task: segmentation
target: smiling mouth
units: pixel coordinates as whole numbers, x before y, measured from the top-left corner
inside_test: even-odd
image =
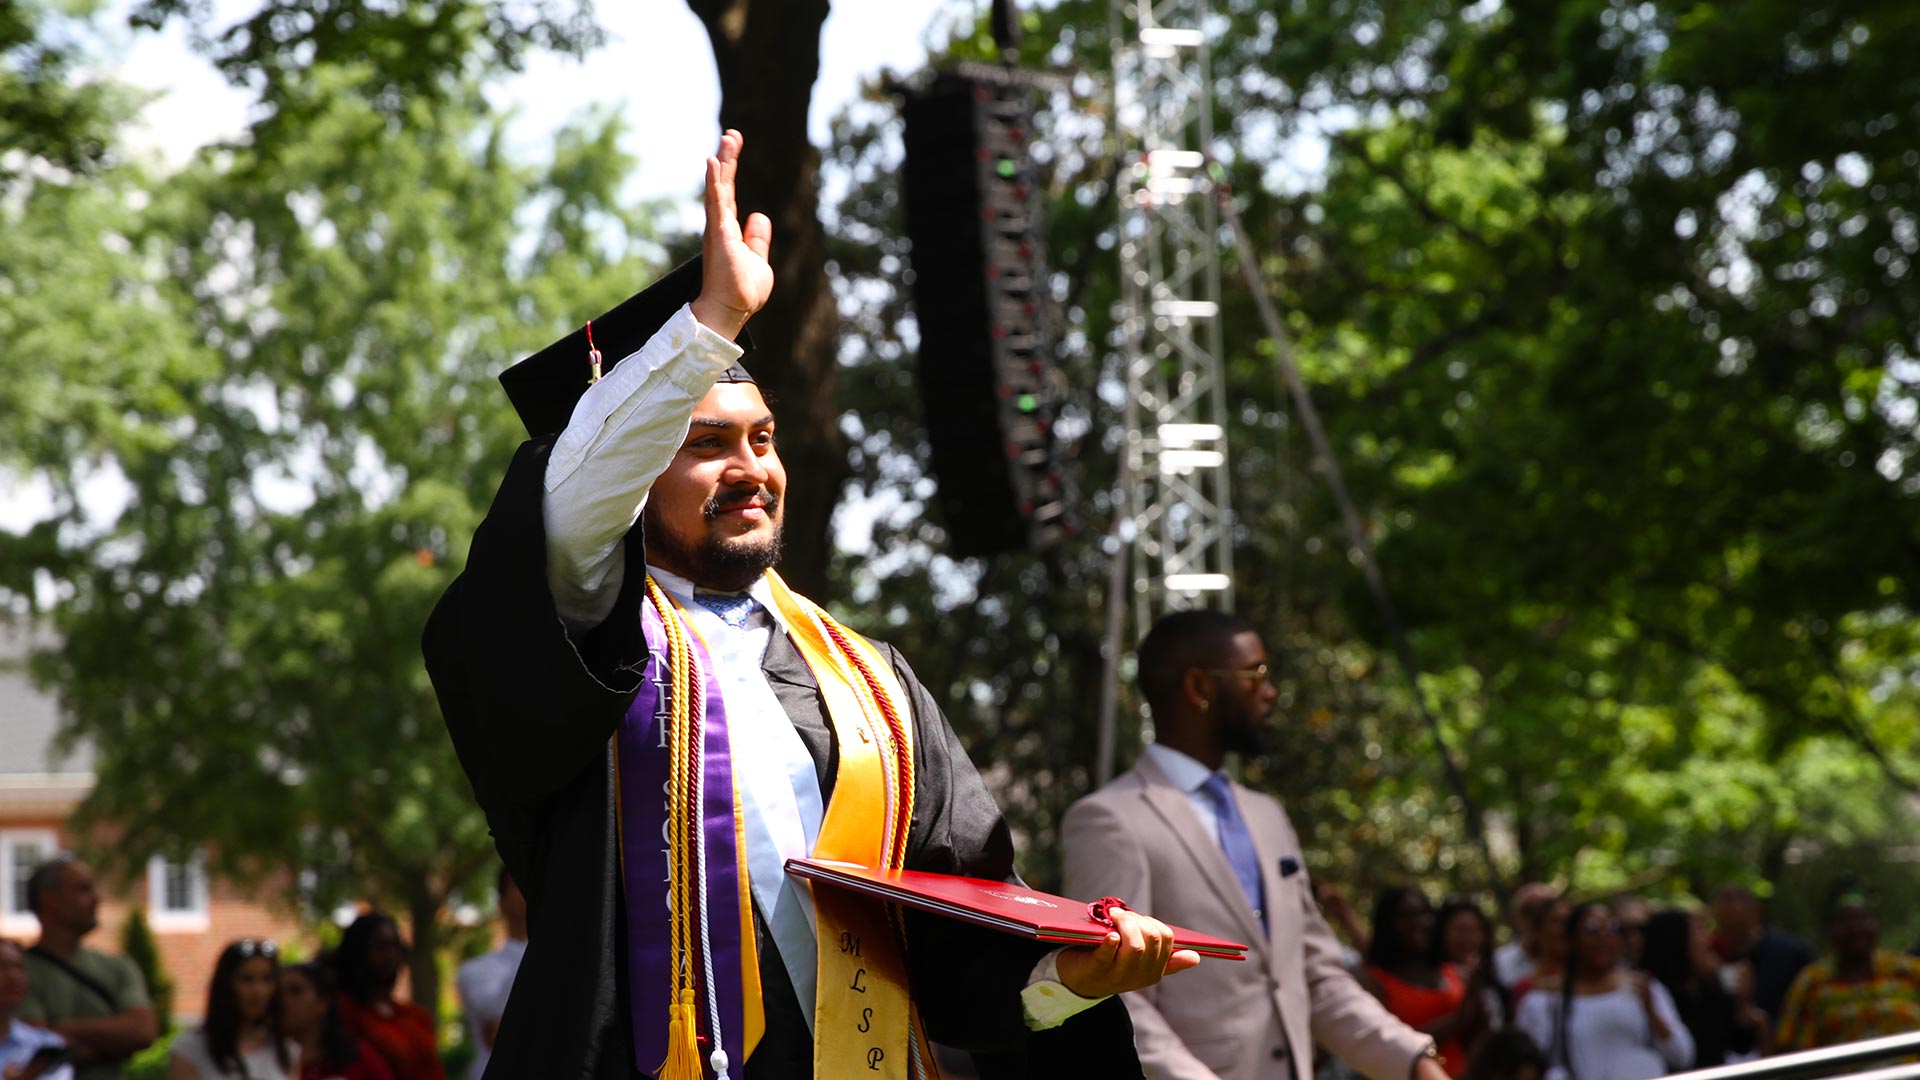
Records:
[[[733,499],[725,502],[710,501],[705,508],[705,518],[712,520],[723,515],[745,520],[761,520],[771,517],[779,503],[778,496],[763,491],[746,497]]]

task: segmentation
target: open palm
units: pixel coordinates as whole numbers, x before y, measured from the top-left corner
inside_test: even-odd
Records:
[[[705,197],[706,223],[702,248],[704,265],[702,291],[694,306],[694,315],[703,323],[729,337],[735,337],[750,317],[766,304],[773,287],[773,272],[768,260],[771,238],[771,223],[763,213],[752,213],[743,226],[738,217],[735,178],[744,138],[737,130],[724,131],[717,154],[707,159]]]

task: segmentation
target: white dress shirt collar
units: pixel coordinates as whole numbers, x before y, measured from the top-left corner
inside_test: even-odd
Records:
[[[663,590],[684,604],[692,603],[697,587],[688,579],[650,564],[646,568]],[[770,617],[783,633],[790,631],[774,601],[770,583],[764,574],[757,577],[746,591]]]
[[[1224,770],[1210,770],[1203,764],[1189,755],[1160,743],[1151,743],[1145,749],[1145,754],[1151,757],[1156,765],[1182,792],[1191,794],[1199,790],[1215,773]]]

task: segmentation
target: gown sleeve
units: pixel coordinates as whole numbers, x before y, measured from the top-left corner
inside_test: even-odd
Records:
[[[532,808],[590,767],[603,767],[605,750],[638,687],[647,654],[636,602],[645,558],[638,528],[632,531],[624,548],[629,573],[611,614],[591,629],[570,633],[556,609],[549,585],[542,497],[550,438],[521,445],[490,509],[475,534],[466,565],[433,610],[422,639],[426,665],[457,752],[481,803],[491,816]]]

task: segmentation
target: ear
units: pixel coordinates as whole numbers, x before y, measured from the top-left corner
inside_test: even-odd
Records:
[[[1182,698],[1195,712],[1206,712],[1210,707],[1214,693],[1210,678],[1199,670],[1190,668],[1183,673],[1181,684]]]

